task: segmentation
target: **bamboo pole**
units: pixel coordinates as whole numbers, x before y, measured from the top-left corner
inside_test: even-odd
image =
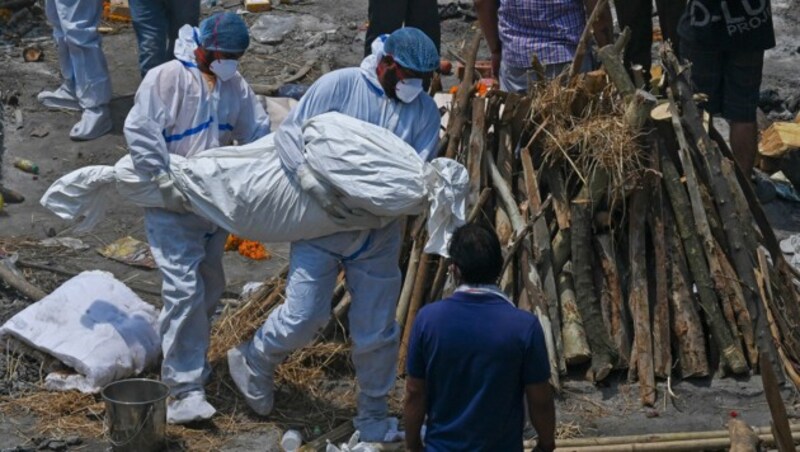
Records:
[[[716,430],[712,431],[682,432],[653,433],[645,434],[599,437],[566,439],[557,441],[557,447],[576,447],[609,446],[622,444],[645,443],[657,444],[666,442],[714,439],[723,439],[729,437],[729,430]],[[759,436],[772,434],[770,427],[757,427],[752,430]],[[800,433],[800,424],[791,424],[790,429],[793,433]]]
[[[404,374],[408,343],[412,327],[417,313],[423,303],[423,298],[426,293],[430,261],[430,255],[422,253],[420,257],[418,270],[417,270],[407,316],[402,335],[398,357],[398,374]]]
[[[698,439],[693,439],[669,441],[654,443],[627,443],[610,445],[578,447],[579,446],[562,446],[557,442],[556,452],[624,452],[628,451],[643,452],[678,452],[701,451],[725,449],[727,450],[731,445],[730,437],[722,437],[720,438]],[[759,438],[764,446],[772,446],[776,444],[776,440],[772,434],[760,434]],[[800,442],[800,432],[793,432],[790,440],[794,443]],[[789,450],[795,451],[793,444]]]
[[[403,284],[396,311],[396,320],[401,331],[403,331],[406,319],[408,315],[409,307],[415,280],[421,257],[424,244],[421,237],[413,240],[412,248],[410,254]]]

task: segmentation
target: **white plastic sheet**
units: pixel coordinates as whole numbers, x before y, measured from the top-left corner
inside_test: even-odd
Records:
[[[10,337],[57,359],[79,373],[75,374],[52,373],[46,377],[45,386],[53,390],[77,390],[89,393],[99,392],[104,385],[116,380],[136,375],[157,362],[160,352],[160,339],[157,331],[157,310],[143,301],[124,284],[113,277],[110,273],[99,271],[89,271],[82,273],[66,282],[49,295],[18,313],[0,328],[0,340]]]
[[[359,208],[375,216],[374,226],[386,225],[398,216],[419,214],[428,209],[429,241],[425,252],[446,255],[446,247],[453,230],[465,221],[465,202],[468,189],[468,174],[463,166],[450,159],[437,159],[430,163],[423,162],[409,145],[386,129],[337,113],[328,113],[309,120],[304,127],[305,151],[312,169],[344,195],[343,201],[351,208]],[[171,155],[170,169],[177,187],[187,196],[194,212],[233,233],[250,239],[268,242],[288,242],[319,237],[342,231],[359,229],[360,226],[344,227],[333,222],[319,205],[302,190],[297,182],[286,173],[275,150],[272,134],[258,141],[244,146],[218,148],[200,153],[188,159]],[[114,190],[131,202],[144,207],[163,207],[162,200],[155,184],[136,172],[130,157],[125,157],[114,166],[90,166],[75,171],[56,181],[43,196],[41,203],[61,218],[74,220],[85,215],[81,230],[87,230],[102,219]]]

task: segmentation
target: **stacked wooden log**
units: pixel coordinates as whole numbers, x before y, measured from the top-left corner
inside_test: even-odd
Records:
[[[494,91],[483,97],[476,95],[472,71],[466,71],[452,106],[441,154],[461,161],[471,171],[470,220],[493,226],[507,254],[500,284],[520,308],[536,313],[544,327],[554,387],[569,370],[585,369],[588,380],[601,382],[614,370],[627,370],[630,378],[639,382],[641,403],[652,406],[657,396],[657,379],[704,377],[715,373],[742,374],[766,369],[780,380],[786,375],[800,388],[800,328],[800,301],[793,281],[798,275],[785,261],[748,180],[735,165],[730,151],[697,109],[686,70],[667,46],[661,52],[665,78],[649,92],[630,79],[619,56],[628,36],[624,33],[618,42],[599,50],[603,70],[533,85],[525,96]],[[419,307],[447,295],[453,288],[444,259],[420,252],[425,241],[424,218],[409,223],[403,263],[405,280],[396,316],[403,330],[399,367],[402,373],[409,332]],[[473,67],[481,36],[476,36],[467,48],[466,67]]]

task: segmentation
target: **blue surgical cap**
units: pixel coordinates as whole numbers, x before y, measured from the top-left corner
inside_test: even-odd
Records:
[[[432,72],[439,67],[439,56],[435,45],[431,39],[419,29],[411,27],[405,27],[397,30],[390,35],[386,40],[384,46],[384,52],[392,56],[397,63],[407,69],[422,73]]]
[[[249,31],[246,24],[237,14],[226,12],[212,15],[201,22],[199,26],[199,46],[206,50],[223,52],[228,53],[242,53],[249,47]]]

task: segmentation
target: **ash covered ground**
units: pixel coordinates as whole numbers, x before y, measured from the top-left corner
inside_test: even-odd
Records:
[[[115,202],[105,220],[90,234],[78,235],[72,232],[73,225],[55,217],[40,206],[37,201],[52,182],[69,171],[91,164],[112,164],[126,154],[122,125],[140,81],[134,35],[130,25],[108,24],[115,31],[103,36],[103,47],[109,62],[114,93],[111,107],[115,125],[111,133],[92,142],[79,143],[68,140],[69,131],[80,114],[45,110],[35,99],[40,90],[55,88],[60,83],[55,49],[39,11],[34,8],[31,17],[21,19],[14,27],[29,28],[22,39],[9,39],[7,34],[0,42],[0,98],[4,103],[5,153],[0,146],[0,182],[27,197],[23,204],[5,206],[0,213],[0,252],[17,254],[20,260],[73,273],[96,268],[111,272],[119,279],[156,292],[161,285],[158,273],[121,264],[100,256],[94,249],[127,235],[145,241],[141,208]],[[589,436],[721,429],[733,411],[753,426],[769,425],[769,413],[759,378],[718,378],[670,383],[677,398],[649,409],[639,407],[637,384],[629,384],[626,373],[616,374],[601,388],[585,382],[578,372],[568,378],[558,401],[558,418],[565,434]],[[298,82],[309,84],[326,70],[357,65],[363,54],[367,0],[305,0],[282,6],[266,15],[294,18],[291,30],[278,45],[265,45],[255,41],[241,63],[241,72],[251,84],[275,84],[287,78],[312,61],[313,69]],[[772,0],[778,46],[766,54],[763,89],[774,90],[772,111],[800,109],[800,78],[796,75],[800,56],[800,4],[794,0]],[[79,436],[79,444],[68,444],[77,433],[66,430],[56,435],[41,436],[34,414],[0,417],[0,449],[75,448],[82,450],[106,450],[100,436]],[[35,390],[47,369],[41,361],[29,356],[17,357],[0,353],[0,405],[19,394]],[[267,244],[274,258],[265,262],[250,261],[234,253],[226,253],[225,264],[229,292],[238,294],[246,282],[263,280],[285,264],[288,253],[287,244]],[[227,438],[223,427],[215,429],[224,450],[279,450],[276,428],[267,426],[260,430]],[[800,231],[800,206],[777,200],[764,206],[780,239]],[[442,22],[443,57],[458,52],[477,23],[460,15]],[[0,324],[29,304],[21,295],[0,284]],[[27,268],[24,276],[45,291],[52,290],[69,278],[66,273],[59,274]],[[50,237],[77,237],[92,248],[82,251],[37,246],[38,241]],[[43,48],[43,62],[24,63],[21,56],[22,48],[34,44]],[[41,170],[37,177],[17,170],[11,165],[17,157],[35,161]],[[785,391],[790,417],[798,414],[793,391]],[[158,296],[143,294],[143,299],[158,305]],[[245,20],[254,24],[258,15],[247,15]],[[659,383],[659,393],[666,391],[666,383]],[[447,78],[444,85],[453,85],[455,79]]]

